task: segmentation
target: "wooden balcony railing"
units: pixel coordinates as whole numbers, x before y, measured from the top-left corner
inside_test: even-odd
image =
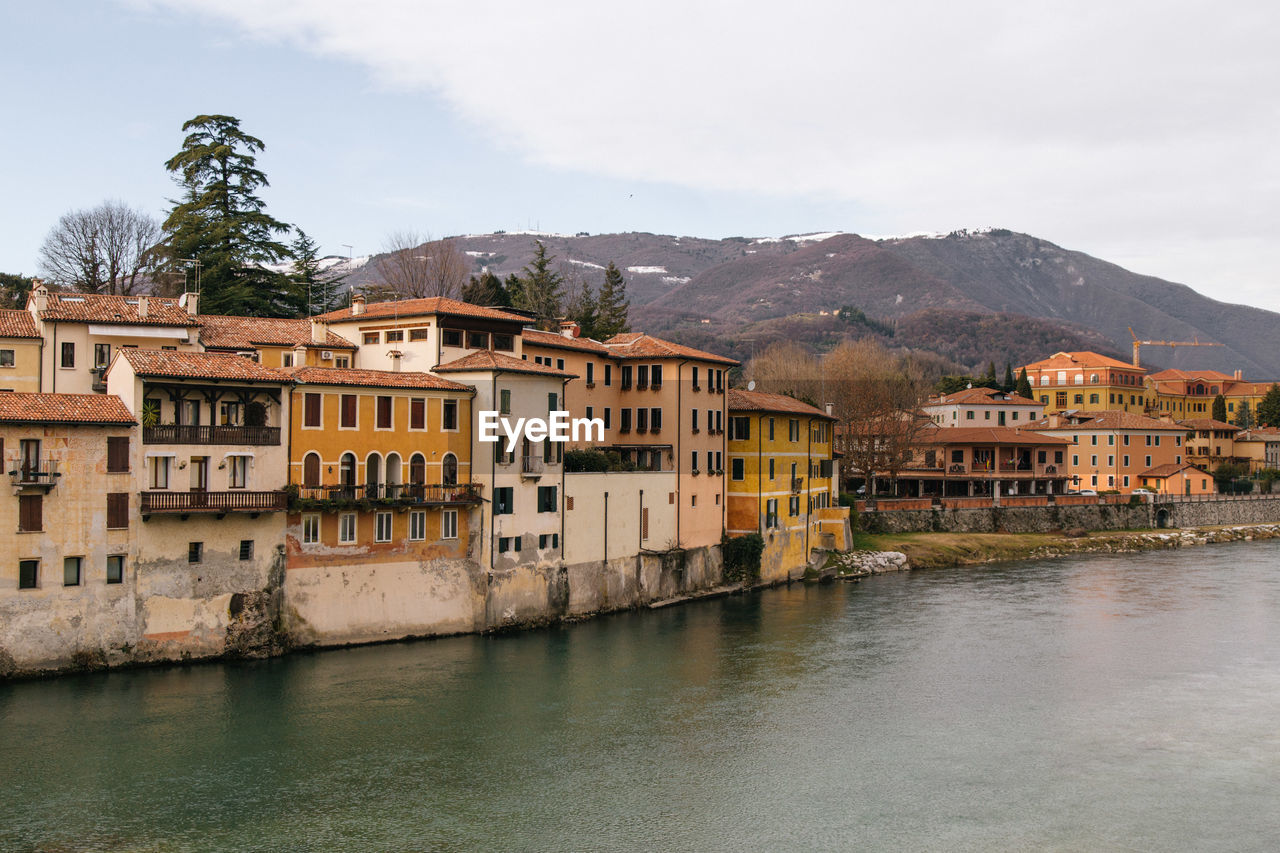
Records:
[[[229,426],[164,424],[143,428],[143,443],[148,444],[244,445],[277,446],[281,444],[281,431],[280,427],[254,426]]]
[[[261,512],[282,511],[288,509],[288,493],[282,490],[270,491],[248,491],[242,490],[220,491],[175,491],[153,490],[140,493],[140,514],[145,515],[156,513],[194,513]]]

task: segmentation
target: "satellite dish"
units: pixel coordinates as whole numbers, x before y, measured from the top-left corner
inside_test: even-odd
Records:
[[[754,380],[750,380],[748,384],[747,389],[750,391],[754,391],[755,386],[756,384]]]

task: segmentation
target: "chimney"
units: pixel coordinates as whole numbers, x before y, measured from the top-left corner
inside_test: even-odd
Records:
[[[198,306],[199,294],[192,292],[184,292],[179,298],[178,303],[180,307],[184,307],[189,315],[194,316],[198,315]]]
[[[392,359],[392,370],[395,372],[401,372],[402,352],[398,350],[392,350],[388,352],[388,356]]]
[[[581,326],[575,321],[566,319],[559,322],[559,329],[562,336],[568,338],[578,338],[581,334]]]
[[[310,319],[310,329],[311,333],[310,338],[312,344],[321,345],[327,343],[328,322],[314,317]]]
[[[1050,428],[1053,429],[1059,428],[1061,424],[1061,415],[1057,413],[1052,413],[1048,419]]]
[[[138,296],[137,308],[139,316],[143,319],[148,318],[149,304],[148,296]]]
[[[352,296],[351,301],[351,312],[353,316],[364,314],[366,301],[364,295],[357,293]]]
[[[1236,369],[1234,372],[1234,378],[1237,382],[1243,380],[1242,369]]]
[[[41,279],[33,277],[30,295],[34,301],[34,305],[37,312],[41,312],[47,308],[48,300],[48,291]]]
[[[825,404],[825,411],[828,416],[833,416],[834,404],[830,402]]]

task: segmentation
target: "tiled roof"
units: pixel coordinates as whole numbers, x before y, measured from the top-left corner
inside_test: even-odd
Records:
[[[1063,414],[1058,421],[1058,426],[1053,425],[1054,416],[1047,417],[1030,424],[1025,428],[1039,430],[1148,430],[1157,430],[1185,432],[1186,428],[1170,421],[1153,419],[1145,416],[1119,410],[1108,410],[1096,412],[1077,412],[1073,415]]]
[[[1181,463],[1168,463],[1145,470],[1138,474],[1139,477],[1166,478],[1186,469],[1190,469],[1200,474],[1205,474],[1203,470],[1187,462]]]
[[[145,377],[200,379],[217,379],[285,383],[290,381],[288,376],[280,371],[265,367],[245,356],[227,353],[156,350],[121,347],[117,353],[129,362],[137,376]]]
[[[474,390],[469,386],[425,372],[402,372],[346,368],[299,367],[282,369],[298,383],[308,384],[427,389],[466,391]]]
[[[1236,433],[1235,440],[1239,441],[1243,440],[1248,441],[1255,440],[1276,441],[1280,441],[1280,429],[1268,428],[1253,428]]]
[[[113,395],[89,394],[15,393],[0,393],[0,422],[11,423],[50,423],[116,425],[133,425],[137,421],[118,397]]]
[[[519,359],[491,351],[476,352],[434,368],[432,372],[458,372],[496,369],[506,372],[536,374],[568,378],[577,378],[577,375],[545,365],[540,365],[532,361]]]
[[[523,324],[529,322],[526,317],[483,306],[479,306],[443,297],[422,298],[368,303],[361,314],[353,314],[350,307],[322,314],[319,318],[333,322],[382,318],[390,316],[407,317],[437,315],[451,315],[501,320]]]
[[[163,297],[122,296],[114,295],[49,293],[46,308],[40,312],[40,319],[90,323],[162,326],[196,326],[199,322],[183,307],[178,305],[176,299]],[[141,300],[145,300],[148,314],[145,318],[140,314]]]
[[[249,349],[259,346],[279,346],[283,347],[314,346],[329,349],[356,350],[356,345],[327,329],[324,344],[312,343],[311,324],[309,319],[264,318],[216,315],[200,315],[198,319],[201,325],[200,340],[206,347],[218,349]]]
[[[1237,431],[1241,428],[1232,424],[1210,418],[1203,419],[1195,419],[1180,421],[1177,425],[1185,429],[1206,430],[1222,430]]]
[[[1004,392],[998,389],[981,388],[970,388],[928,400],[925,405],[974,404],[1033,406],[1041,406],[1042,404],[1011,392]]]
[[[685,358],[709,361],[735,366],[741,363],[733,359],[674,343],[642,333],[624,333],[615,336],[604,342],[611,352],[623,359],[644,358]]]
[[[1149,374],[1148,378],[1154,381],[1187,380],[1218,381],[1235,381],[1235,377],[1216,370],[1187,370],[1170,368]]]
[[[1058,352],[1047,358],[1025,365],[1025,369],[1030,370],[1074,369],[1087,369],[1097,367],[1122,368],[1142,371],[1140,367],[1135,368],[1133,364],[1090,351],[1073,351],[1071,352]]]
[[[921,442],[929,444],[950,445],[956,444],[1031,445],[1039,446],[1071,443],[1069,439],[1047,435],[1033,431],[1029,428],[1008,427],[974,428],[940,428],[922,435]]]
[[[530,345],[589,352],[601,355],[612,355],[610,349],[603,344],[593,339],[581,337],[573,338],[550,332],[526,328],[520,333],[526,347]]]
[[[785,395],[729,388],[727,395],[727,407],[730,412],[739,411],[750,411],[792,413],[818,417],[831,420],[837,420],[818,408]]]
[[[41,338],[33,317],[29,311],[21,309],[2,309],[0,313],[0,337],[19,338]]]

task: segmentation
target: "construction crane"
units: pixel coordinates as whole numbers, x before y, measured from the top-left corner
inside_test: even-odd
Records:
[[[1201,342],[1197,339],[1190,342],[1147,340],[1139,340],[1131,327],[1127,327],[1133,339],[1133,354],[1132,361],[1134,367],[1140,367],[1140,346],[1166,346],[1171,348],[1192,346],[1194,347],[1225,346],[1221,343]]]

